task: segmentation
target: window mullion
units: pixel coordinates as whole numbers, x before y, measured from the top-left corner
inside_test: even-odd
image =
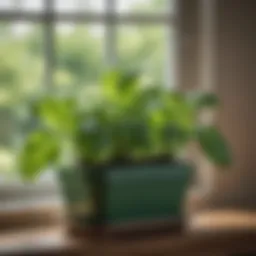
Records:
[[[44,10],[46,15],[45,15],[43,19],[44,31],[44,52],[45,59],[44,80],[44,85],[48,88],[53,86],[53,80],[54,64],[55,60],[54,33],[53,14],[54,16],[53,7],[54,9],[55,0],[44,0]]]
[[[105,62],[108,67],[112,67],[116,64],[117,54],[117,50],[116,46],[117,42],[116,31],[116,25],[114,21],[115,20],[116,10],[116,0],[107,0],[106,3],[106,22],[105,41]]]
[[[164,57],[166,62],[165,75],[165,83],[168,88],[172,88],[177,86],[178,82],[178,70],[177,66],[178,52],[177,46],[178,48],[177,37],[177,27],[175,26],[171,26],[171,24],[167,24],[166,33],[166,56]],[[177,16],[178,8],[178,0],[175,0],[174,5],[172,1],[168,1],[168,5],[167,8],[170,13],[172,8],[175,8],[174,12],[176,17]]]

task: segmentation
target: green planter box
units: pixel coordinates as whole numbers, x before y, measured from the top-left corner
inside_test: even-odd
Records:
[[[100,225],[114,225],[143,222],[148,221],[163,220],[172,218],[181,220],[182,216],[183,204],[184,196],[189,184],[193,172],[191,167],[187,165],[179,163],[173,164],[160,164],[121,166],[93,169],[86,169],[74,172],[61,172],[61,181],[66,200],[68,204],[68,208],[71,213],[71,217],[83,222],[83,224]]]

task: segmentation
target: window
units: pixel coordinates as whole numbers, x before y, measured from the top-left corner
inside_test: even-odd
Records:
[[[14,158],[15,154],[15,147],[19,140],[21,134],[27,131],[27,122],[21,121],[27,118],[24,108],[30,96],[45,90],[50,90],[56,87],[67,89],[81,88],[98,83],[99,75],[106,65],[111,67],[117,63],[129,67],[138,67],[143,70],[145,77],[151,78],[160,83],[169,86],[175,86],[175,45],[176,39],[175,30],[175,0],[1,0],[0,5],[0,93],[1,118],[0,137],[1,146],[0,151],[0,189],[7,184],[13,184],[17,178],[14,174],[15,164]],[[48,177],[42,178],[41,184],[49,183],[53,179]]]

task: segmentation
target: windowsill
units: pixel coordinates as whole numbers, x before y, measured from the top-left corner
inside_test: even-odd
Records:
[[[35,183],[23,183],[19,181],[12,181],[0,184],[0,233],[1,230],[31,227],[35,226],[56,224],[60,221],[63,210],[58,184],[52,180],[42,181]]]
[[[61,224],[52,226],[47,228],[40,228],[18,231],[17,230],[0,235],[0,255],[8,255],[12,253],[16,255],[62,255],[112,255],[110,256],[120,255],[187,255],[189,251],[189,255],[238,255],[255,255],[256,225],[256,213],[241,212],[235,211],[220,211],[216,212],[205,212],[196,216],[197,221],[194,224],[193,228],[188,232],[173,234],[165,233],[139,239],[130,238],[126,241],[125,238],[111,238],[107,237],[103,240],[97,239],[92,242],[87,238],[73,239],[67,235],[65,225]],[[236,228],[236,233],[233,228],[240,222],[240,226]],[[249,215],[251,226],[247,225]],[[213,231],[212,227],[217,227]]]
[[[40,200],[40,198],[46,198],[46,197],[50,198],[54,197],[55,199],[59,193],[59,192],[55,186],[39,185],[27,185],[29,186],[18,184],[9,184],[11,185],[0,186],[0,205],[2,205],[2,202],[9,202],[23,200],[21,201],[26,200],[30,201],[32,200],[36,201],[36,199]]]
[[[53,199],[49,197],[43,198],[37,198],[29,200],[20,200],[20,199],[12,201],[9,200],[4,203],[1,202],[0,211],[0,232],[4,230],[22,229],[30,227],[34,227],[54,225],[61,223],[63,219],[63,206],[61,201],[57,198]]]

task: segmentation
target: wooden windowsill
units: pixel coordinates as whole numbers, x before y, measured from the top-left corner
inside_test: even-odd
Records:
[[[49,200],[43,203],[44,202],[39,201],[39,203],[33,202],[28,203],[30,204],[23,204],[23,202],[18,203],[9,203],[6,205],[0,207],[0,233],[6,230],[26,229],[30,227],[51,226],[59,224],[63,221],[63,207],[60,201],[53,201]],[[12,207],[13,204],[16,207]]]
[[[256,232],[256,212],[248,211],[240,211],[228,210],[222,211],[215,211],[199,214],[194,216],[190,221],[189,228],[192,232],[195,231],[202,233],[209,232],[213,233],[214,232],[232,232],[251,231]]]
[[[57,255],[91,255],[117,256],[140,255],[189,255],[212,255],[216,256],[220,255],[235,255],[232,253],[255,253],[247,255],[256,255],[256,213],[241,212],[233,211],[206,212],[196,216],[189,227],[189,231],[182,234],[171,234],[165,233],[152,236],[126,240],[119,238],[103,238],[87,239],[83,237],[75,239],[68,236],[66,229],[64,225],[59,225],[46,228],[38,228],[1,233],[0,238],[0,255]]]

